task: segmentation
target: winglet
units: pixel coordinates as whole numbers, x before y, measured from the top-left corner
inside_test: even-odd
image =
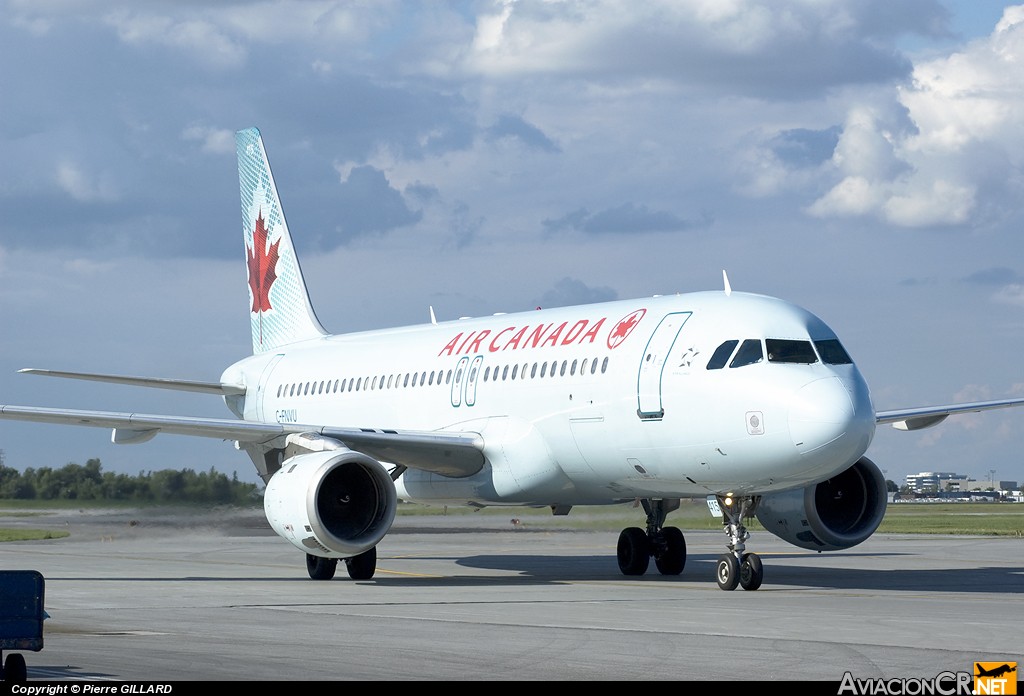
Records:
[[[722,273],[723,275],[724,291],[726,296],[730,296],[732,291],[731,287],[726,271],[723,269]]]

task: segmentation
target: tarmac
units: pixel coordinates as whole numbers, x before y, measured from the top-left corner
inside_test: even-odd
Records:
[[[44,650],[25,654],[29,680],[122,681],[768,681],[841,681],[847,671],[857,679],[931,678],[943,672],[972,671],[974,661],[1019,662],[1024,654],[1020,609],[1024,593],[1024,539],[881,534],[848,551],[818,554],[797,549],[765,532],[755,532],[747,545],[764,559],[765,581],[757,592],[721,592],[714,580],[714,563],[727,538],[720,532],[687,532],[688,559],[682,576],[660,576],[653,565],[645,577],[621,576],[614,556],[618,532],[561,530],[557,522],[521,524],[499,517],[401,517],[378,548],[377,574],[369,581],[351,581],[341,563],[334,581],[310,581],[301,552],[275,536],[259,511],[147,512],[62,511],[39,517],[0,517],[0,526],[60,527],[72,533],[66,539],[0,543],[0,569],[38,570],[45,578]]]

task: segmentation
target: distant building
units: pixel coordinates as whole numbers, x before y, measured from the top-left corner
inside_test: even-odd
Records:
[[[906,485],[916,493],[933,493],[952,490],[956,491],[967,488],[968,476],[951,472],[923,472],[906,476]]]
[[[1005,480],[993,481],[989,479],[981,480],[969,480],[967,490],[976,491],[986,491],[992,489],[1003,491],[1012,491],[1021,489],[1019,483],[1016,481]]]

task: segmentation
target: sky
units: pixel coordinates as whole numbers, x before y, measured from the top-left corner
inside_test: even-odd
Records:
[[[816,313],[836,331],[864,374],[878,410],[1024,396],[1024,6],[981,0],[649,0],[363,1],[1,0],[0,36],[0,403],[229,418],[216,397],[17,375],[23,366],[212,381],[251,348],[233,132],[254,125],[261,130],[316,311],[327,329],[337,333],[428,322],[431,305],[440,319],[721,288],[724,268],[734,289],[782,297]],[[164,435],[144,445],[114,446],[105,430],[0,421],[0,448],[9,467],[55,467],[99,457],[106,471],[133,473],[168,468],[216,469],[255,482],[253,464],[229,443]],[[909,434],[880,426],[868,454],[893,481],[920,471],[955,471],[983,480],[1024,480],[1024,408],[954,417],[934,428]]]

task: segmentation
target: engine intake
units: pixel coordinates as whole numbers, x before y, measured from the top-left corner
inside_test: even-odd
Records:
[[[861,543],[873,534],[884,516],[888,495],[885,481],[881,472],[871,460],[863,457],[848,469],[821,483],[802,489],[764,496],[758,505],[756,517],[767,530],[794,545],[811,550],[842,550]]]
[[[390,475],[380,463],[366,455],[343,448],[297,455],[285,461],[280,470],[272,476],[266,487],[264,505],[267,518],[276,533],[304,552],[321,557],[348,558],[364,552],[377,545],[390,529],[395,517],[397,505],[396,489]]]

